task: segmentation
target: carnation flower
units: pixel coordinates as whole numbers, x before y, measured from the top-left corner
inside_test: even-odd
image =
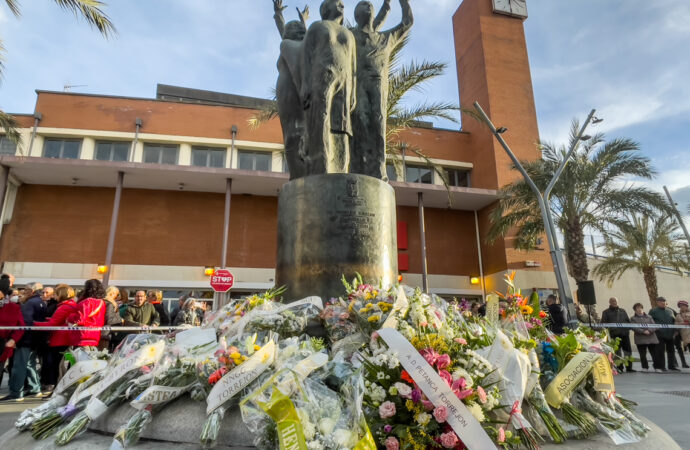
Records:
[[[487,402],[487,395],[484,389],[480,386],[477,387],[477,392],[480,400],[483,404]]]
[[[436,365],[438,369],[443,369],[447,368],[450,364],[451,363],[451,359],[449,355],[445,354],[443,354],[438,357],[436,361]]]
[[[498,430],[498,442],[500,443],[505,442],[506,437],[504,428],[502,427],[501,426]]]
[[[463,345],[467,345],[467,341],[463,338],[455,338],[454,341],[459,344]]]
[[[448,416],[448,414],[447,410],[445,406],[439,406],[434,409],[433,415],[437,422],[442,423],[446,421]]]
[[[441,434],[440,438],[441,444],[444,448],[452,448],[456,446],[458,444],[459,440],[457,436],[453,431],[449,431],[449,432]]]
[[[399,443],[398,441],[395,437],[389,436],[384,443],[385,444],[386,450],[399,450]]]
[[[392,417],[396,414],[396,408],[394,403],[389,401],[386,401],[379,406],[379,415],[382,419],[386,419]]]

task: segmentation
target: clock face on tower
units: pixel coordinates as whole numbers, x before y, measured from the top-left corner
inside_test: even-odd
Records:
[[[527,11],[526,0],[493,0],[493,8],[494,12],[508,15],[521,18],[527,18]]]

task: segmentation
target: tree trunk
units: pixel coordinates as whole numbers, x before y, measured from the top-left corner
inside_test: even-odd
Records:
[[[567,228],[565,231],[565,248],[567,259],[568,273],[578,282],[587,281],[589,272],[585,247],[584,242],[584,233],[578,217],[576,217],[572,220],[568,221]]]
[[[652,308],[656,307],[656,299],[658,296],[657,279],[654,267],[646,267],[642,269],[645,284],[648,294]]]

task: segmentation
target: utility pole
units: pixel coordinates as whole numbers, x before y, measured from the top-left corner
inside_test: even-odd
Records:
[[[504,127],[496,128],[479,104],[475,102],[474,107],[502,146],[536,196],[544,224],[560,297],[562,303],[566,308],[571,325],[576,323],[576,314],[564,258],[558,242],[556,230],[551,213],[549,198],[552,190],[575,150],[580,140],[586,140],[591,138],[583,134],[590,121],[597,123],[602,120],[594,118],[594,108],[590,113],[579,131],[566,156],[561,163],[543,194],[541,192],[503,138],[502,134],[508,130]]]
[[[669,191],[666,186],[662,186],[665,192],[668,199],[670,205],[674,213],[674,215],[679,223],[683,231],[687,241],[690,245],[690,235],[681,215],[676,206],[676,204],[673,200]],[[688,247],[686,244],[686,255],[690,262],[690,254],[688,251]]]

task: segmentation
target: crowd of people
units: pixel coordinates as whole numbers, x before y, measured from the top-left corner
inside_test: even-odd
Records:
[[[158,290],[137,290],[131,300],[127,290],[112,286],[104,287],[100,280],[94,279],[87,280],[82,288],[77,291],[67,284],[59,284],[53,287],[43,286],[39,283],[31,283],[20,289],[14,288],[14,277],[10,274],[3,274],[0,278],[0,326],[71,327],[88,328],[77,330],[0,330],[0,383],[5,373],[9,374],[9,394],[0,401],[21,401],[28,396],[39,398],[50,395],[65,369],[64,354],[72,347],[91,347],[110,352],[129,334],[139,331],[116,331],[100,328],[108,326],[149,327],[160,326],[201,325],[206,309],[206,303],[186,295],[179,299],[179,303],[169,314],[162,302],[163,294]]]

